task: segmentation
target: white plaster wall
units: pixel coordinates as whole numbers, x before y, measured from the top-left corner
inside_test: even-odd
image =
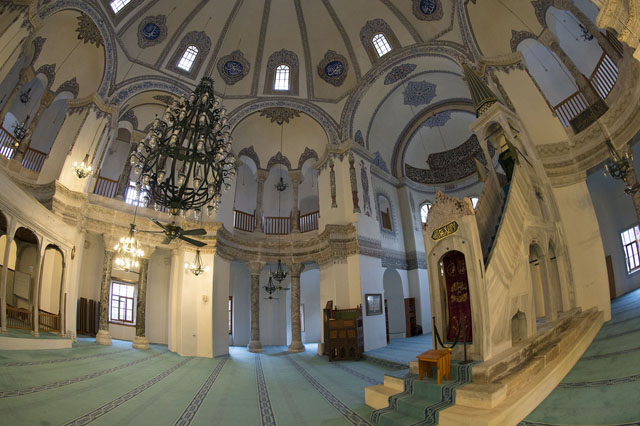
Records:
[[[86,235],[83,252],[82,261],[79,274],[80,276],[78,292],[78,299],[82,297],[93,300],[100,301],[100,289],[102,277],[102,266],[104,254],[104,244],[102,235],[88,232]]]
[[[56,250],[48,248],[45,252],[42,275],[40,298],[40,309],[54,314],[58,314],[60,307],[60,292],[62,284],[62,255]]]
[[[217,356],[224,355],[229,353],[228,317],[228,301],[230,293],[230,272],[231,262],[224,259],[219,256],[214,256],[213,261],[213,268],[214,276],[212,300],[210,302],[212,306],[213,327],[212,331],[213,345],[213,356]]]
[[[382,294],[384,300],[383,275],[383,271],[379,259],[373,258],[368,256],[358,255],[359,264],[352,266],[348,272],[359,275],[361,290],[361,300],[363,312],[364,341],[365,351],[369,351],[386,345],[386,331],[384,311],[381,315],[366,316],[366,312],[365,293]]]
[[[304,326],[305,330],[302,334],[302,339],[303,343],[315,343],[321,341],[321,335],[322,309],[320,297],[320,271],[317,266],[310,270],[311,266],[305,266],[305,270],[301,273],[301,302],[304,306]]]
[[[73,96],[68,93],[63,93],[55,99],[50,106],[44,111],[37,124],[30,143],[30,147],[45,153],[49,152],[57,135],[61,128],[68,110],[67,99]]]
[[[559,211],[563,224],[572,269],[575,291],[576,305],[586,309],[595,306],[604,312],[605,320],[608,321],[611,317],[607,276],[604,251],[598,223],[592,200],[585,181],[575,184],[553,189]]]
[[[268,293],[263,289],[267,284],[269,273],[269,264],[262,271],[260,275],[260,314],[259,318],[260,322],[260,333],[261,343],[266,346],[269,345],[287,345],[287,303],[286,305],[287,293],[291,291],[278,291],[273,294],[273,299],[268,299]],[[288,276],[282,283],[282,287],[286,288],[290,288],[290,276]],[[277,265],[271,265],[274,271]]]
[[[236,181],[234,205],[234,209],[249,213],[253,213],[256,207],[257,185],[256,176],[252,173],[251,169],[248,165],[244,164],[239,168]]]
[[[233,298],[233,332],[231,340],[231,344],[235,346],[247,346],[250,340],[250,273],[245,263],[237,262],[231,262],[229,284],[230,282],[230,294]]]
[[[386,303],[389,326],[389,333],[390,337],[405,337],[406,329],[403,285],[401,276],[396,269],[385,269],[383,275],[383,303]]]
[[[125,162],[128,161],[128,155],[131,148],[131,144],[127,142],[115,139],[109,146],[104,156],[100,169],[100,176],[114,180],[118,180],[124,168]]]

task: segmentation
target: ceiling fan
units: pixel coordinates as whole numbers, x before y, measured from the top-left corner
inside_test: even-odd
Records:
[[[143,231],[141,232],[154,233],[162,232],[167,238],[161,244],[168,244],[176,238],[184,241],[197,247],[205,247],[207,244],[188,237],[186,236],[201,236],[207,234],[206,230],[201,228],[186,230],[175,224],[175,220],[172,224],[161,224],[157,219],[152,219],[153,223],[162,228],[162,231]]]

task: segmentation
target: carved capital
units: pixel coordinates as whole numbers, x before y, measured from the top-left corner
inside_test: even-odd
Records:
[[[300,263],[293,263],[289,265],[287,265],[290,271],[291,275],[291,277],[297,277],[299,278],[304,268],[304,264]]]
[[[264,262],[254,261],[249,261],[248,263],[248,267],[250,271],[251,275],[259,275],[263,268],[264,268],[265,264]]]

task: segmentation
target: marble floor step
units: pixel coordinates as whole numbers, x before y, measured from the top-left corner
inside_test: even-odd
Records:
[[[370,407],[377,410],[378,409],[385,408],[389,406],[389,397],[396,394],[403,392],[392,387],[388,387],[384,385],[373,385],[365,388],[365,403]]]
[[[438,403],[441,401],[441,397],[427,397],[412,395],[410,395],[397,399],[397,412],[410,416],[417,417],[424,419],[424,415],[426,408]]]
[[[399,393],[404,391],[405,390],[404,379],[405,378],[392,376],[385,373],[384,378],[384,386],[390,389],[393,389],[397,391],[396,393]]]

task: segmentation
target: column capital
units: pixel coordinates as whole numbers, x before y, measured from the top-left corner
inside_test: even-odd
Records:
[[[251,275],[259,275],[265,265],[265,262],[255,261],[250,261],[249,260],[248,265]]]
[[[299,170],[288,171],[288,175],[293,185],[297,185],[301,182],[302,178],[302,175],[300,170]]]
[[[268,170],[258,169],[256,176],[258,183],[264,183],[267,179],[269,175],[269,171]]]
[[[300,263],[292,263],[288,266],[292,277],[300,277],[301,273],[302,272],[304,268],[304,264]]]

